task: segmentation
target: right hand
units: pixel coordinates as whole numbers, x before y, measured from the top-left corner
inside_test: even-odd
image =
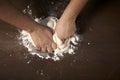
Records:
[[[60,19],[57,24],[55,30],[59,38],[62,40],[66,39],[70,37],[75,33],[76,29],[76,27],[75,20],[71,19],[72,20],[68,19],[70,20]]]
[[[56,49],[57,46],[54,42],[52,37],[53,35],[52,36],[52,31],[47,27],[41,26],[43,27],[39,26],[41,27],[38,27],[33,31],[30,33],[31,37],[32,37],[33,41],[36,46],[37,49],[43,52],[50,52],[50,53],[55,49]]]

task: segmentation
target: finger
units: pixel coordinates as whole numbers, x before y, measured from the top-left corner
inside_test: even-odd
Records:
[[[54,51],[57,47],[57,44],[54,42],[53,41],[52,46],[52,47]]]
[[[47,46],[47,51],[50,53],[54,52],[53,51],[52,47],[50,45],[48,48]]]
[[[45,47],[41,49],[42,52],[46,52],[46,48]]]
[[[35,49],[38,51],[41,51],[41,48],[40,47]]]
[[[41,49],[39,45],[36,45],[36,49],[38,50],[42,50]]]

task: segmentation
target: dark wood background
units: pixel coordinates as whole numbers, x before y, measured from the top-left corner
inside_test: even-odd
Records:
[[[81,35],[83,39],[78,48],[75,55],[67,55],[62,59],[59,61],[55,62],[51,60],[43,60],[35,56],[30,55],[25,48],[21,45],[19,45],[19,42],[17,37],[19,37],[19,33],[16,28],[2,21],[0,21],[0,80],[120,80],[120,1],[118,0],[105,0],[97,1],[93,4],[88,4],[87,6],[80,15],[78,19],[77,20],[77,25],[78,29],[77,32]],[[24,6],[20,4],[22,4],[26,2],[20,3],[20,0],[15,0],[17,1],[13,1],[19,8],[23,9]],[[63,1],[59,2],[60,3]]]

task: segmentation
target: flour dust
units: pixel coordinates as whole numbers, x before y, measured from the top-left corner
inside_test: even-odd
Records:
[[[61,51],[57,52],[54,51],[53,53],[44,53],[37,50],[31,37],[29,33],[23,30],[18,32],[20,32],[19,40],[21,41],[20,44],[21,42],[23,46],[26,47],[29,53],[29,54],[38,56],[39,57],[43,59],[51,59],[55,61],[62,59],[60,58],[65,56],[63,55],[66,54],[75,54],[75,51],[76,47],[81,40],[80,41],[80,36],[76,34],[74,34],[69,40],[69,44],[68,42],[69,46],[68,45],[66,51],[62,52],[64,51],[59,52]],[[34,20],[38,23],[42,23],[44,26],[44,22],[43,23],[40,21],[43,21],[41,18],[35,18]],[[31,16],[32,12],[30,8],[30,10],[26,10],[27,9],[23,10],[25,14],[26,12],[27,11],[28,11],[27,14],[28,12]],[[29,6],[28,7],[29,9]]]

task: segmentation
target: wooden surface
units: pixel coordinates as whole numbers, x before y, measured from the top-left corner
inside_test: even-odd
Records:
[[[114,0],[112,1],[106,1],[105,4],[103,0],[104,5],[95,5],[93,10],[90,13],[88,17],[83,17],[77,21],[78,27],[79,27],[83,30],[82,34],[78,29],[78,32],[81,33],[82,38],[83,36],[83,40],[80,44],[78,50],[77,50],[75,55],[66,55],[62,60],[55,62],[51,60],[43,60],[35,56],[30,55],[25,48],[21,45],[19,45],[19,41],[18,40],[19,34],[15,27],[12,26],[2,21],[0,21],[0,80],[120,80],[120,1]]]

